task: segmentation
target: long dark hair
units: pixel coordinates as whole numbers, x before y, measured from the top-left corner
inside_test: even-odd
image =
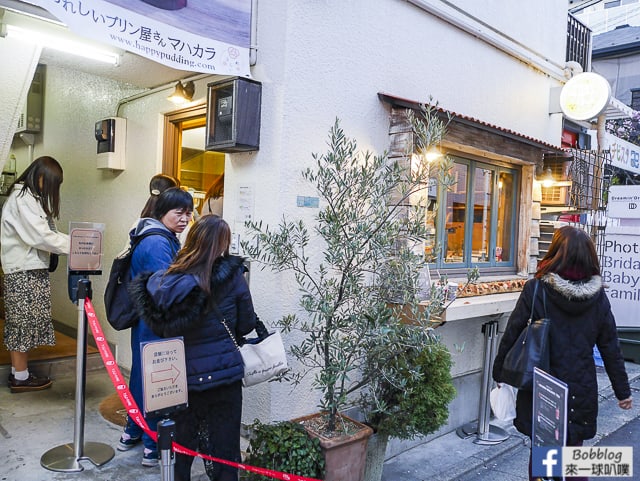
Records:
[[[205,197],[204,202],[211,198],[216,199],[222,197],[224,194],[224,172],[213,182],[206,193]]]
[[[178,253],[176,258],[172,265],[168,268],[167,273],[186,273],[193,274],[198,280],[198,284],[205,293],[211,294],[210,279],[213,266],[218,257],[228,256],[231,237],[231,231],[229,225],[220,217],[216,215],[205,215],[195,222],[189,231],[183,247]]]
[[[154,207],[151,217],[159,220],[172,209],[183,209],[193,212],[193,197],[187,192],[177,187],[173,187],[166,190],[159,195]]]
[[[570,226],[563,226],[555,231],[548,251],[539,264],[535,277],[539,278],[548,273],[558,273],[561,277],[571,280],[579,280],[588,278],[593,275],[600,275],[600,265],[593,241],[584,230]]]
[[[63,181],[63,170],[57,160],[49,156],[41,156],[33,161],[21,175],[17,179],[14,184],[23,184],[19,195],[24,195],[28,189],[39,201],[43,209],[48,217],[59,218],[60,208],[60,186]]]
[[[165,174],[156,174],[151,179],[149,185],[149,192],[150,196],[146,202],[141,212],[140,216],[141,218],[152,217],[156,202],[160,194],[169,188],[176,187],[180,187],[179,181],[173,177]]]

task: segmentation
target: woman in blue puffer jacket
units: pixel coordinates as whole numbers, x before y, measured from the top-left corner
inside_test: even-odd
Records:
[[[141,315],[156,334],[162,337],[184,336],[189,402],[188,408],[176,415],[176,441],[183,446],[220,458],[240,463],[240,433],[242,398],[242,380],[244,373],[241,356],[229,333],[239,339],[253,330],[257,322],[249,288],[244,276],[246,268],[241,257],[228,255],[231,234],[228,224],[219,216],[207,215],[197,221],[189,232],[183,248],[169,268],[152,274],[143,274],[132,282],[132,297]],[[237,469],[217,463],[205,463],[211,481],[237,481]],[[193,457],[176,454],[175,480],[189,481]]]

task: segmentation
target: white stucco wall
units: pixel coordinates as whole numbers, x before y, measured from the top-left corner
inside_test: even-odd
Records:
[[[560,144],[561,116],[548,116],[549,90],[561,82],[436,18],[404,0],[369,0],[365,2],[272,0],[258,2],[258,62],[251,75],[262,83],[262,119],[260,151],[226,155],[225,216],[236,232],[243,231],[237,211],[239,186],[251,185],[254,192],[253,218],[275,225],[284,216],[312,221],[316,210],[296,207],[296,195],[317,195],[301,180],[300,172],[312,163],[312,152],[325,152],[328,130],[338,116],[348,136],[357,138],[360,148],[381,152],[389,147],[389,109],[377,97],[378,91],[413,100],[427,101],[431,95],[444,108],[554,144]],[[44,130],[35,147],[35,155],[50,154],[62,162],[65,171],[61,227],[65,230],[69,221],[105,222],[105,275],[92,277],[95,303],[100,318],[104,313],[101,301],[109,262],[121,248],[128,229],[147,198],[148,179],[162,168],[162,115],[172,108],[166,99],[168,92],[159,92],[126,104],[119,113],[127,119],[127,170],[117,174],[95,168],[94,122],[114,113],[118,101],[136,92],[132,87],[71,71],[53,68],[47,70]],[[533,49],[561,63],[566,32],[566,14],[554,0],[541,0],[529,6],[510,1],[478,2],[468,0],[453,2],[472,10],[479,19],[505,29],[511,38],[532,44]],[[256,417],[266,420],[287,419],[315,411],[318,395],[306,385],[292,392],[290,386],[271,383],[245,390],[244,420],[251,421]],[[298,291],[290,275],[276,275],[252,265],[251,287],[257,312],[267,323],[298,309]],[[74,326],[78,314],[67,298],[65,270],[54,273],[54,317]],[[482,360],[480,322],[467,350],[455,355],[456,373],[476,372]],[[106,328],[109,340],[118,344],[118,362],[126,368],[130,364],[129,336]],[[19,170],[25,166],[26,146],[13,143]],[[206,79],[196,82],[196,97],[204,98]],[[457,332],[455,342],[465,342]]]
[[[554,144],[560,144],[561,117],[548,115],[549,88],[560,85],[558,81],[450,26],[407,2],[383,0],[363,2],[301,2],[280,0],[259,3],[258,64],[251,73],[263,83],[261,150],[247,161],[237,162],[235,155],[230,156],[235,178],[255,183],[256,218],[273,225],[282,217],[312,219],[314,209],[296,208],[296,195],[316,195],[301,181],[300,171],[312,163],[311,152],[325,152],[328,131],[337,116],[348,135],[357,138],[361,148],[381,152],[389,147],[387,107],[378,100],[377,93],[383,92],[413,100],[427,101],[430,95],[443,107]],[[534,43],[533,49],[562,64],[566,31],[566,15],[550,0],[527,7],[525,12],[512,2],[490,2],[485,12],[473,2],[454,2],[474,7],[475,13],[488,23],[497,19],[511,37]],[[297,310],[298,294],[289,274],[276,275],[253,268],[251,289],[261,316],[268,320]],[[290,393],[290,388],[274,385],[271,389],[271,419],[284,419],[309,412],[317,401],[317,394],[306,386]],[[477,371],[482,362],[482,353],[474,348],[456,356],[457,372]],[[254,390],[246,390],[244,414],[265,413],[265,406],[253,402]]]

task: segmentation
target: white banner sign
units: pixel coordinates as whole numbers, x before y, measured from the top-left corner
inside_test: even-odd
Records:
[[[611,162],[612,166],[620,168],[627,171],[640,174],[640,146],[638,146],[629,142],[619,138],[612,134],[606,132],[605,137],[605,148],[611,151]]]
[[[618,327],[640,327],[640,318],[638,314],[638,307],[640,299],[640,236],[636,235],[618,234],[607,233],[605,241],[604,251],[601,260],[602,279],[614,313]]]
[[[28,2],[46,9],[77,34],[135,53],[173,68],[194,72],[224,75],[249,76],[249,56],[251,9],[251,0],[190,0],[174,10],[166,8],[170,2],[160,2],[149,0],[28,0]]]

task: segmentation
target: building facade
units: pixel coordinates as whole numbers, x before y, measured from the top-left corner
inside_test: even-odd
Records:
[[[447,309],[447,324],[437,330],[453,354],[453,373],[458,394],[451,406],[449,423],[440,432],[446,432],[477,418],[484,357],[483,323],[499,320],[502,327],[519,294],[500,287],[499,283],[525,279],[536,265],[540,192],[534,180],[542,171],[544,154],[559,153],[563,126],[562,113],[550,111],[551,94],[565,83],[567,15],[554,0],[518,3],[508,1],[372,0],[366,2],[261,0],[254,2],[256,60],[250,76],[262,85],[259,150],[216,154],[214,175],[225,172],[224,217],[233,228],[236,245],[245,239],[244,221],[249,218],[275,225],[283,216],[311,221],[318,209],[298,205],[297,198],[316,196],[299,174],[313,162],[312,153],[325,151],[328,132],[337,117],[348,135],[357,139],[360,149],[382,152],[391,148],[404,111],[433,98],[442,114],[451,114],[452,122],[441,149],[453,158],[457,185],[449,192],[429,192],[438,211],[433,240],[445,248],[432,252],[432,275],[445,275],[453,280],[463,279],[468,268],[479,267],[485,295],[458,299]],[[172,131],[188,131],[188,121],[202,128],[208,84],[223,79],[215,75],[196,75],[194,102],[179,110],[167,102],[168,88],[144,90],[129,83],[55,64],[46,65],[43,126],[31,146],[12,132],[3,133],[18,172],[28,164],[31,155],[53,155],[64,167],[61,228],[73,220],[105,223],[104,270],[121,249],[129,229],[146,199],[148,180],[159,171],[186,176],[188,169],[175,169]],[[314,412],[319,395],[304,385],[292,392],[290,386],[270,383],[245,391],[244,419],[279,420]],[[285,274],[276,274],[252,265],[250,283],[257,311],[266,322],[299,310],[295,281]],[[126,119],[126,169],[118,172],[96,168],[95,121],[115,115]],[[39,61],[38,52],[13,40],[0,38],[0,57],[7,63],[19,51],[24,74],[2,79],[14,109],[24,101],[28,84],[25,77]],[[74,305],[69,302],[64,268],[53,274],[54,318],[72,327],[78,316]],[[130,363],[129,334],[106,329],[120,365],[126,369]],[[92,277],[97,312],[103,318],[102,296],[107,273]],[[407,443],[396,443],[389,450],[401,450]]]

